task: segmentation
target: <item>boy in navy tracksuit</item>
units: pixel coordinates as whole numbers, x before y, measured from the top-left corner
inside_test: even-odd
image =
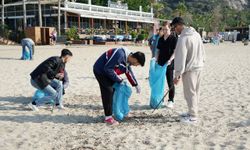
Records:
[[[100,56],[94,65],[94,73],[97,80],[99,84],[101,92],[102,100],[103,105],[105,114],[105,122],[109,124],[118,124],[118,123],[112,116],[112,105],[114,89],[113,88],[114,83],[119,83],[123,82],[123,79],[118,75],[125,73],[128,79],[132,86],[136,88],[137,93],[140,93],[140,87],[139,87],[131,68],[131,66],[137,66],[139,65],[144,66],[145,62],[145,57],[144,53],[140,52],[133,53],[131,52],[125,48],[114,48],[109,50]]]

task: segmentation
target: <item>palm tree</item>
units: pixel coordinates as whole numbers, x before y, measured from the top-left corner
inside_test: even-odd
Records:
[[[164,7],[165,8],[163,3],[152,3],[152,4],[154,11],[155,18],[158,18],[162,15],[160,14],[164,14],[163,9],[164,11]]]
[[[177,5],[176,12],[177,12],[179,17],[182,17],[186,15],[187,11],[187,7],[184,2],[179,2],[178,7]]]

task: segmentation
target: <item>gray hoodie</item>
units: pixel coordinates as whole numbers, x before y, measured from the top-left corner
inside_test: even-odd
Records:
[[[204,67],[205,57],[205,52],[203,43],[200,35],[199,34],[194,28],[190,27],[185,27],[180,36],[177,43],[175,53],[175,77],[179,77],[180,76],[184,73],[190,71],[200,70]]]

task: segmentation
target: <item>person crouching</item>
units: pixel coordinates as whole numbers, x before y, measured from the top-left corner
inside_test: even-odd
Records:
[[[62,98],[63,92],[63,82],[57,79],[63,79],[64,77],[64,73],[60,73],[63,67],[63,71],[66,63],[70,61],[71,57],[73,56],[72,52],[67,49],[63,49],[60,57],[56,56],[48,58],[48,59],[43,62],[30,74],[31,78],[31,85],[36,88],[36,89],[41,90],[45,93],[45,96],[41,98],[37,99],[28,105],[33,111],[38,111],[37,105],[38,106],[49,103],[52,101],[58,104],[58,108],[64,109],[63,102],[63,96]]]

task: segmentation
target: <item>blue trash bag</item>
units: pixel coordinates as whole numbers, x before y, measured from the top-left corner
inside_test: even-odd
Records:
[[[33,98],[32,96],[32,101],[36,101],[36,100],[44,97],[45,96],[47,95],[41,90],[36,90],[36,93],[35,91]],[[51,100],[50,104],[54,104],[54,100],[51,99]]]
[[[45,93],[44,92],[40,90],[36,90],[33,97],[32,98],[33,102],[34,101],[41,98],[45,96]]]
[[[123,82],[121,83],[115,83],[113,87],[114,87],[115,91],[113,97],[113,112],[114,116],[118,121],[122,121],[128,114],[130,110],[129,108],[128,101],[132,93],[132,91],[130,87],[127,83],[128,82]]]
[[[161,66],[157,63],[155,58],[153,58],[150,63],[149,78],[149,82],[151,90],[150,102],[150,106],[152,109],[156,109],[158,104],[159,104],[164,95],[164,91],[166,83],[166,78],[167,64],[166,64],[163,66]],[[159,106],[160,108],[162,104],[160,104]]]
[[[31,60],[30,55],[29,49],[28,51],[26,47],[25,49],[24,54],[24,56],[22,56],[23,60]]]

